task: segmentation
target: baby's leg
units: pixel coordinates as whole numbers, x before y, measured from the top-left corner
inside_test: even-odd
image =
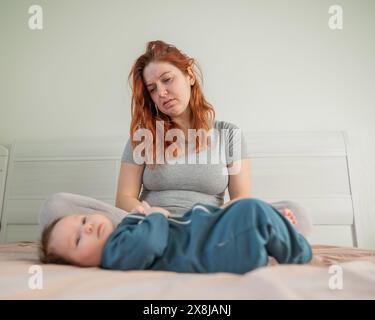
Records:
[[[228,215],[228,220],[237,221],[237,227],[242,230],[246,225],[248,229],[248,241],[251,247],[250,253],[252,253],[251,260],[252,267],[258,267],[262,265],[265,252],[276,259],[280,263],[305,263],[311,260],[312,256],[312,252],[310,246],[306,240],[296,229],[292,224],[286,222],[282,214],[269,204],[260,200],[254,199],[242,199],[229,206],[226,211],[232,211]],[[259,262],[256,260],[259,258]]]

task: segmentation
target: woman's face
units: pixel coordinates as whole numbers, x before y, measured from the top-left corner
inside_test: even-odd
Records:
[[[176,118],[186,111],[189,104],[191,90],[191,86],[195,83],[195,78],[190,69],[187,70],[188,74],[184,74],[178,68],[171,64],[166,62],[151,62],[144,68],[143,75],[144,81],[152,99],[160,111],[169,116],[173,119]]]

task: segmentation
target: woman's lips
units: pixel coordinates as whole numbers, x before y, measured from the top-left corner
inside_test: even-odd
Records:
[[[172,106],[173,103],[174,105],[175,99],[171,99],[169,100],[164,103],[163,104],[164,107],[168,108]]]

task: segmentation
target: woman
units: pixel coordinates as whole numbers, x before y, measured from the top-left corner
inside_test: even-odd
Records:
[[[223,201],[227,186],[231,201],[250,196],[250,171],[245,142],[237,127],[227,122],[214,121],[215,113],[213,108],[205,99],[197,77],[195,60],[189,57],[173,46],[161,41],[148,42],[146,52],[137,59],[132,68],[129,77],[132,84],[132,115],[130,135],[123,154],[118,183],[116,206],[128,212],[143,210],[142,199],[151,205],[165,208],[175,215],[180,216],[198,202],[219,206],[226,206]],[[209,161],[202,161],[192,164],[188,162],[188,158],[200,157],[200,153],[211,154],[214,149],[216,153],[225,151],[225,160],[220,163]],[[149,162],[135,159],[137,146],[141,147],[143,142],[138,140],[142,129],[149,134],[150,144],[143,148]],[[172,132],[177,134],[180,143],[173,146],[173,141],[167,141]],[[196,133],[200,130],[200,138],[189,136],[189,129]],[[211,141],[216,141],[223,149],[216,149]],[[170,163],[168,159],[180,159],[183,155],[182,161]],[[232,175],[229,168],[237,168]],[[235,157],[230,155],[237,151]]]
[[[104,213],[116,227],[128,212],[144,212],[148,204],[166,209],[174,216],[181,216],[195,204],[200,203],[223,207],[236,200],[250,197],[250,167],[244,137],[235,125],[222,121],[215,121],[215,113],[213,108],[204,98],[197,76],[195,60],[189,57],[173,46],[161,41],[148,42],[146,52],[139,57],[134,64],[129,75],[132,85],[132,118],[129,138],[123,153],[118,182],[115,207],[89,197],[67,193],[57,193],[48,198],[42,206],[39,219],[42,230],[55,219],[76,213],[85,214]],[[302,208],[293,203],[284,201],[270,204],[285,216],[290,218],[302,234],[307,235],[311,230],[311,221]],[[224,203],[224,194],[227,187],[231,201]]]

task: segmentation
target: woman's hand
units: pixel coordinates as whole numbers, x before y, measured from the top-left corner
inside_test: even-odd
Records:
[[[163,208],[154,206],[152,208],[146,201],[142,201],[143,206],[144,204],[145,210],[145,215],[148,215],[152,213],[157,212],[162,213],[167,219],[171,215],[169,211]]]
[[[152,213],[157,212],[162,213],[167,218],[171,216],[171,213],[167,210],[163,208],[154,206],[152,208],[146,201],[142,201],[141,205],[138,206],[134,208],[131,212],[132,213],[139,213],[143,214],[148,215]]]
[[[138,213],[145,214],[145,205],[144,207],[143,203],[139,205],[138,205],[132,209],[130,213]]]

